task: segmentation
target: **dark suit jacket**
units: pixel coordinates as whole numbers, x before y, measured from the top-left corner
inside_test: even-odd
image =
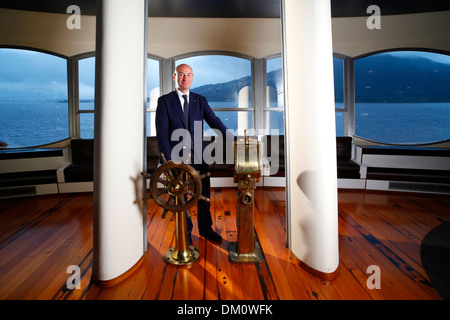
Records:
[[[171,136],[174,131],[178,129],[187,129],[191,135],[192,141],[201,141],[202,152],[204,148],[203,135],[203,120],[205,120],[211,128],[219,129],[225,140],[227,128],[211,109],[205,97],[190,91],[189,100],[189,124],[186,123],[180,101],[176,92],[173,91],[168,94],[161,96],[158,100],[156,112],[156,126],[157,138],[160,152],[164,153],[167,160],[172,160],[171,154],[174,147],[182,142],[183,138],[178,135],[178,139],[172,140]]]

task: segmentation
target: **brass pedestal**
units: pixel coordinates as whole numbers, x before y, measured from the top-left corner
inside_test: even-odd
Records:
[[[239,141],[235,142],[235,170],[234,181],[238,183],[237,220],[237,242],[234,242],[229,245],[229,260],[234,263],[246,263],[259,262],[263,261],[261,248],[255,240],[254,217],[254,191],[259,180],[260,176],[260,157],[259,142],[256,140],[251,140],[246,133],[244,141]]]
[[[164,258],[166,262],[171,264],[178,265],[189,265],[197,261],[200,257],[200,253],[198,249],[192,246],[189,246],[188,243],[186,221],[186,212],[182,211],[183,212],[176,212],[176,229],[175,233],[176,241],[176,245],[167,251]]]
[[[263,261],[261,247],[260,249],[259,243],[256,242],[253,251],[240,253],[238,251],[238,243],[236,242],[232,242],[229,246],[229,258],[230,262],[235,263],[257,263]]]
[[[194,263],[198,260],[200,256],[200,252],[199,251],[196,247],[190,246],[189,246],[187,250],[180,251],[175,247],[173,247],[167,251],[164,258],[167,263],[177,265],[190,265]]]

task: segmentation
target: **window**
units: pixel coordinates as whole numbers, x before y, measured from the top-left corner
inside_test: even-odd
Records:
[[[68,104],[67,63],[66,59],[50,54],[30,50],[2,48],[0,52],[0,140],[6,142],[10,148],[27,147],[52,143],[69,137]]]
[[[79,108],[78,112],[80,116],[80,137],[84,139],[90,139],[94,138],[94,118],[95,78],[95,57],[91,57],[80,60],[78,64],[79,76]]]
[[[399,144],[413,144],[434,142],[449,139],[450,135],[450,56],[436,53],[413,51],[397,51],[376,54],[355,60],[355,132],[358,136],[379,142]]]
[[[264,111],[265,124],[264,128],[269,132],[272,130],[278,130],[280,135],[284,135],[284,95],[282,65],[282,57],[277,57],[266,61],[266,107]]]
[[[80,116],[80,137],[86,139],[90,139],[94,138],[94,114],[95,110],[94,106],[95,88],[95,57],[91,57],[79,60],[78,68],[79,70],[79,108],[78,113]],[[147,115],[147,136],[156,135],[155,125],[154,125],[157,100],[160,95],[159,61],[152,58],[147,58]]]
[[[264,128],[269,130],[274,129],[278,129],[280,134],[284,134],[284,100],[283,89],[282,58],[280,57],[267,60],[266,67],[267,104],[264,112],[265,116],[265,124]],[[336,136],[344,136],[344,117],[347,110],[344,104],[344,60],[339,58],[333,58],[334,72],[335,102]]]
[[[232,56],[218,55],[201,55],[178,60],[176,61],[175,66],[185,62],[193,69],[194,77],[193,83],[191,88],[193,92],[203,95],[208,99],[209,104],[215,113],[230,130],[235,130],[239,129],[238,133],[243,134],[244,129],[254,129],[253,120],[254,109],[252,103],[251,61],[246,59]],[[204,125],[205,134],[210,135],[214,135],[206,122]]]
[[[339,58],[333,58],[334,81],[335,101],[335,109],[336,131],[336,136],[345,136],[344,125],[345,121],[345,117],[347,113],[347,109],[344,102],[344,60]]]
[[[157,101],[161,94],[160,85],[160,61],[152,58],[148,58],[147,61],[147,123],[146,127],[147,132],[147,136],[156,136],[155,118],[157,103]]]

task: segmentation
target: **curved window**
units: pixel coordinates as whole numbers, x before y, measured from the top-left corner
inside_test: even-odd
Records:
[[[80,116],[80,137],[84,139],[92,139],[94,136],[94,108],[95,86],[95,57],[90,57],[78,61],[79,83],[78,82],[79,90],[79,108],[78,112]]]
[[[65,139],[69,137],[68,105],[67,60],[54,55],[29,50],[2,48],[0,52],[0,140],[6,142],[10,148],[28,147],[46,144]]]
[[[264,129],[265,128],[269,130],[278,130],[280,135],[284,135],[284,95],[282,65],[282,57],[278,57],[266,61],[266,107],[264,111],[265,123]]]
[[[230,130],[238,130],[239,134],[243,134],[243,129],[253,129],[253,115],[254,111],[252,103],[252,94],[251,61],[246,59],[232,56],[218,55],[201,55],[177,60],[176,65],[184,63],[188,64],[193,70],[194,78],[191,90],[206,97],[211,107],[215,113]],[[209,126],[205,122],[204,126],[205,134],[210,135],[214,135]]]
[[[157,101],[161,94],[160,83],[160,61],[152,58],[148,58],[147,61],[147,123],[146,128],[147,132],[147,136],[155,136],[156,134],[155,118],[157,103]]]
[[[284,99],[283,90],[282,57],[272,58],[266,61],[266,88],[267,92],[266,107],[264,111],[265,115],[265,124],[264,128],[269,130],[274,129],[279,130],[279,134],[284,134]],[[334,71],[335,103],[336,135],[339,136],[344,136],[344,115],[347,111],[344,105],[344,78],[343,74],[344,70],[344,60],[339,58],[333,58]]]
[[[80,137],[86,139],[90,139],[94,138],[94,116],[95,76],[95,57],[90,57],[79,60],[78,66],[79,72],[79,104],[78,113],[80,116]],[[155,113],[157,100],[160,95],[160,91],[159,60],[148,58],[147,61],[147,104],[147,136],[155,135],[156,134],[154,122],[155,118]]]
[[[398,51],[377,54],[355,60],[355,134],[364,138],[380,142],[398,144],[416,144],[433,142],[445,140],[450,138],[450,56],[436,53],[413,51]]]
[[[345,107],[344,96],[344,60],[339,58],[334,57],[333,60],[334,82],[335,104],[335,110],[336,132],[336,136],[345,136],[344,131],[345,117],[347,112],[347,108]]]

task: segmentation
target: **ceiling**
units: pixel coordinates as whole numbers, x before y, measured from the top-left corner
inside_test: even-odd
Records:
[[[149,0],[149,17],[201,17],[224,18],[280,18],[280,0]],[[450,1],[446,0],[331,0],[332,17],[343,17],[366,16],[370,15],[366,12],[369,5],[379,5],[382,15],[403,14],[450,10]],[[66,13],[67,7],[74,4],[79,6],[83,15],[95,15],[96,11],[96,0],[0,0],[0,8],[4,8],[24,10],[54,13]]]

